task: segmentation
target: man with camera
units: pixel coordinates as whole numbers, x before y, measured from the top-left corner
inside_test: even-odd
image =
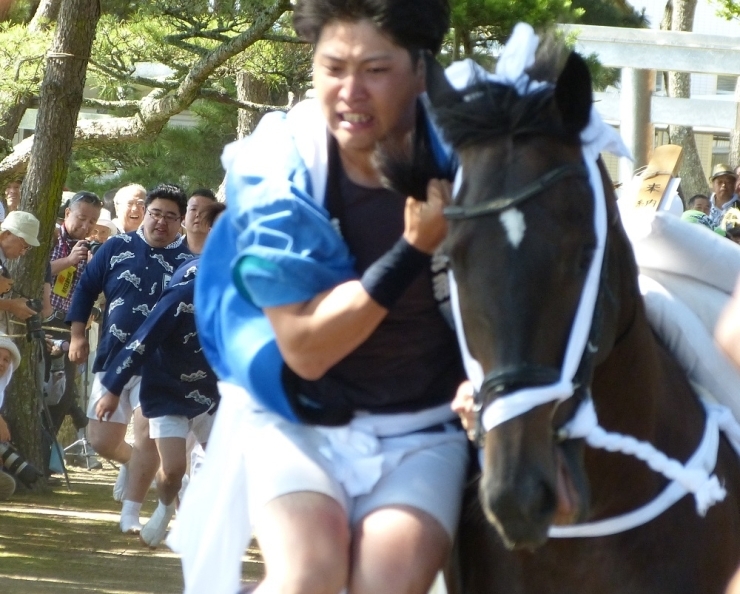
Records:
[[[64,214],[64,220],[60,228],[57,240],[52,249],[50,260],[51,270],[51,303],[53,310],[52,318],[48,320],[45,325],[58,328],[59,332],[49,331],[49,337],[53,339],[69,341],[70,337],[69,330],[64,321],[71,304],[73,292],[87,264],[90,245],[86,238],[90,235],[100,216],[103,201],[93,192],[81,191],[72,196]],[[75,426],[78,430],[86,426],[87,420],[85,413],[79,405],[75,382],[77,370],[77,365],[71,362],[65,353],[63,354],[66,385],[62,396],[57,404],[49,407],[53,425],[50,429],[53,436],[57,433],[66,415],[71,414]],[[47,356],[46,367],[46,376],[51,366],[51,359]]]
[[[19,297],[11,298],[6,296],[12,288],[13,282],[7,271],[7,261],[15,259],[26,253],[30,248],[39,245],[38,237],[39,223],[35,216],[30,213],[15,210],[8,214],[0,226],[0,262],[2,266],[0,270],[0,295],[4,296],[0,300],[0,332],[12,335],[9,316],[13,316],[21,321],[25,321],[36,313],[28,304],[26,297]]]

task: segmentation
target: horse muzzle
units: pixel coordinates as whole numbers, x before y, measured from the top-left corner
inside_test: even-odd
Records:
[[[480,482],[480,496],[483,509],[489,521],[496,527],[508,549],[536,549],[547,541],[549,528],[553,525],[570,525],[581,521],[587,516],[589,496],[582,459],[582,442],[568,442],[559,445],[551,445],[545,457],[522,464],[514,464],[508,468],[499,464],[497,468],[486,463]],[[486,439],[486,448],[491,447]]]

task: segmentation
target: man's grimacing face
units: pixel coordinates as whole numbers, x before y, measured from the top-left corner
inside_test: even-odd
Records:
[[[378,141],[393,135],[400,135],[412,129],[414,124],[416,99],[424,89],[423,68],[421,61],[415,64],[408,51],[380,32],[369,20],[355,22],[337,21],[325,24],[314,52],[314,86],[330,131],[343,151],[372,151]]]

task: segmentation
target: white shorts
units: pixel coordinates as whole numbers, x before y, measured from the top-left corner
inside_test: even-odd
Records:
[[[128,425],[134,410],[140,406],[139,399],[141,376],[133,376],[125,386],[120,396],[119,405],[116,410],[105,422],[114,422]],[[107,391],[101,381],[106,372],[95,372],[87,412],[88,418],[97,420],[95,409],[98,402]]]
[[[266,414],[270,421],[262,420],[253,425],[244,437],[248,483],[249,514],[258,530],[261,509],[270,501],[282,495],[300,491],[309,491],[322,493],[336,500],[345,508],[352,527],[374,510],[389,506],[402,505],[422,510],[436,519],[453,539],[459,517],[462,492],[467,471],[468,449],[466,433],[449,425],[446,432],[418,432],[400,436],[379,438],[380,453],[395,461],[378,470],[379,478],[367,493],[353,496],[340,476],[354,473],[360,482],[375,471],[364,465],[368,461],[373,468],[372,460],[361,461],[348,471],[342,460],[329,461],[326,452],[330,447],[326,429],[292,423],[273,414],[261,411],[254,413],[258,418]],[[394,458],[398,453],[400,461]]]
[[[159,417],[154,417],[149,419],[149,434],[152,439],[173,437],[185,439],[191,431],[199,444],[203,444],[207,443],[208,439],[214,419],[214,415],[205,412],[191,419],[181,415],[167,415]]]

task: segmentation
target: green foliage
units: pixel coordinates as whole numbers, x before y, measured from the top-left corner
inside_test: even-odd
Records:
[[[485,28],[490,39],[500,43],[504,42],[517,22],[524,21],[536,28],[545,26],[572,14],[571,4],[570,0],[454,0],[452,8],[452,27],[461,27],[467,29],[481,27]]]
[[[28,22],[32,17],[39,0],[33,2],[29,0],[16,0],[10,3],[10,7],[5,17],[4,22],[11,24],[19,24]]]
[[[270,89],[283,96],[289,91],[302,96],[311,85],[312,55],[310,46],[302,43],[281,43],[265,41],[260,41],[252,46],[235,62],[234,66],[249,72],[254,76],[264,81]]]
[[[486,61],[486,57],[491,55],[492,48],[505,42],[517,22],[526,22],[537,28],[542,28],[567,18],[574,18],[570,0],[453,0],[451,19],[453,31],[451,59],[476,56]]]
[[[137,11],[138,6],[138,2],[127,0],[101,0],[101,14],[113,16],[120,21],[122,21],[131,16]]]
[[[515,24],[519,22],[527,22],[540,31],[560,22],[579,23],[594,25],[637,27],[647,26],[644,12],[637,12],[628,3],[618,0],[453,0],[452,11],[453,34],[448,45],[449,54],[441,58],[447,62],[462,57],[471,57],[487,68],[494,68],[496,52],[508,38]],[[618,70],[603,68],[592,55],[587,58],[595,88],[601,89],[616,82],[619,75]]]
[[[648,24],[644,9],[639,12],[625,2],[597,0],[573,0],[573,7],[582,13],[577,22],[581,24],[620,27],[646,28]],[[617,84],[620,77],[620,70],[616,68],[606,68],[599,63],[595,55],[586,57],[595,90],[603,90],[608,86]]]
[[[0,24],[0,93],[13,95],[29,92],[35,92],[40,84],[43,77],[45,61],[44,57],[52,38],[52,32],[44,32],[30,33],[26,27],[21,25],[6,22]]]
[[[199,60],[248,29],[255,17],[271,0],[252,0],[248,3],[231,0],[154,0],[144,3],[135,3],[122,0],[102,0],[103,15],[99,22],[87,79],[88,87],[101,99],[114,102],[140,99],[154,90],[161,97],[176,88]],[[191,111],[202,118],[196,129],[167,126],[158,138],[135,144],[106,144],[104,149],[86,147],[75,152],[66,185],[74,189],[86,188],[101,191],[133,181],[149,187],[166,179],[189,187],[200,186],[217,187],[223,177],[219,159],[224,144],[234,139],[236,132],[236,107],[201,99],[191,106]],[[236,98],[235,82],[237,73],[245,69],[256,79],[265,84],[269,91],[268,102],[284,103],[288,92],[303,93],[310,83],[310,57],[306,45],[280,41],[262,41],[222,65],[201,87],[202,94],[214,93],[219,97]],[[109,115],[131,115],[133,107],[111,107],[98,110]],[[286,20],[272,30],[277,35],[293,37]],[[167,65],[165,75],[150,74],[142,65]]]
[[[572,0],[573,8],[580,11],[581,15],[577,22],[582,24],[606,26],[623,27],[643,28],[648,26],[644,9],[639,12],[625,2],[616,2],[612,0]]]
[[[204,117],[197,129],[165,128],[159,139],[119,147],[107,142],[104,150],[88,148],[76,152],[68,180],[68,187],[100,189],[132,180],[149,185],[168,179],[191,185],[216,186],[222,177],[218,157],[224,144],[235,136],[236,108],[207,101],[206,97],[236,99],[235,81],[239,72],[245,71],[267,91],[258,93],[259,101],[284,105],[289,92],[301,97],[311,84],[311,53],[308,45],[296,42],[287,12],[265,38],[223,64],[201,85],[201,98],[191,109]],[[194,65],[248,29],[258,15],[276,0],[150,0],[142,3],[130,0],[101,0],[102,13],[88,71],[87,86],[99,98],[113,102],[137,100],[153,92],[160,98],[174,91],[191,72]],[[540,29],[558,22],[639,26],[643,16],[630,10],[628,3],[618,0],[452,0],[452,30],[443,59],[471,56],[492,68],[498,46],[506,40],[516,22],[525,21]],[[44,55],[50,45],[52,32],[29,33],[20,22],[27,21],[36,2],[17,0],[13,10],[14,20],[0,24],[0,115],[22,95],[37,95],[45,66]],[[591,59],[593,80],[599,88],[613,82],[615,72],[601,68]],[[130,105],[99,107],[100,114],[131,115],[137,108]],[[141,64],[164,64],[169,70],[162,76],[146,75]],[[119,177],[113,182],[100,181],[114,174]],[[737,5],[729,0],[716,0],[726,5]]]
[[[716,5],[718,10],[717,11],[718,15],[728,20],[736,20],[740,19],[740,3],[736,0],[712,0],[712,3]]]
[[[139,183],[148,188],[165,181],[176,183],[190,190],[200,187],[218,188],[224,174],[220,164],[220,156],[224,145],[235,139],[236,121],[236,108],[204,102],[197,102],[191,108],[200,118],[196,128],[168,126],[154,141],[108,147],[104,150],[91,148],[76,150],[71,163],[66,186],[74,190],[85,189],[97,192],[101,195],[111,188],[120,187],[129,183]]]

